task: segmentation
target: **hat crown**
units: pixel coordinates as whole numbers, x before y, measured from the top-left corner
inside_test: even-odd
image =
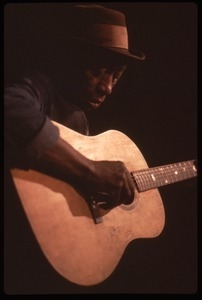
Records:
[[[112,50],[123,55],[129,56],[138,59],[143,60],[145,57],[143,53],[136,51],[136,54],[130,53],[128,45],[128,33],[127,31],[125,15],[120,11],[105,7],[101,5],[93,4],[86,5],[84,4],[80,4],[74,6],[71,12],[71,18],[73,21],[74,25],[72,24],[70,32],[70,36],[75,39],[89,43],[104,48]]]
[[[77,5],[74,7],[74,11],[77,15],[80,21],[82,22],[86,20],[86,24],[93,23],[99,23],[117,25],[122,26],[126,26],[125,17],[125,16],[122,12],[108,8],[105,7],[100,5]]]

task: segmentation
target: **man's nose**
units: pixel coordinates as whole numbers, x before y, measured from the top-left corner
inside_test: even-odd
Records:
[[[112,93],[113,83],[113,74],[106,73],[108,74],[105,74],[101,77],[99,82],[97,86],[97,90],[102,96],[106,96],[111,94]]]

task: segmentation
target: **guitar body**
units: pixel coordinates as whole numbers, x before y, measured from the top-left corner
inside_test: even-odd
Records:
[[[165,220],[164,207],[158,189],[153,189],[139,193],[135,189],[135,200],[129,205],[121,205],[110,210],[104,210],[100,208],[99,211],[102,221],[101,223],[95,223],[88,205],[85,200],[69,184],[38,172],[32,170],[26,171],[15,169],[12,172],[13,179],[27,217],[37,240],[45,256],[56,271],[66,279],[77,284],[86,286],[100,283],[104,280],[113,272],[120,260],[127,245],[133,240],[139,238],[152,238],[158,236],[163,230]],[[137,147],[127,136],[118,131],[110,130],[96,136],[84,136],[56,123],[59,128],[60,132],[62,138],[71,144],[79,151],[86,156],[94,160],[122,160],[131,171],[148,168],[146,161]]]

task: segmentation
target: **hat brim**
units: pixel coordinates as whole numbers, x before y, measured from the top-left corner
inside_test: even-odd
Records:
[[[141,60],[141,61],[145,60],[146,57],[144,53],[140,51],[131,49],[126,49],[114,47],[108,47],[100,45],[84,39],[74,38],[76,37],[72,37],[69,39],[75,42],[82,43],[86,45],[94,47],[100,50],[106,50],[111,52],[109,53],[113,53],[120,56],[120,54],[122,58],[133,60]]]
[[[146,57],[145,54],[140,51],[134,50],[129,49],[129,50],[121,48],[107,48],[107,49],[115,52],[128,57],[135,59],[141,60],[145,60]]]

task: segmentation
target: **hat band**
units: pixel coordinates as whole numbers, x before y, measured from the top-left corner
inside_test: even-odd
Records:
[[[123,48],[128,50],[128,36],[126,28],[127,27],[115,25],[101,24],[94,24],[90,31],[89,35],[87,35],[91,42],[93,42],[103,47]]]

